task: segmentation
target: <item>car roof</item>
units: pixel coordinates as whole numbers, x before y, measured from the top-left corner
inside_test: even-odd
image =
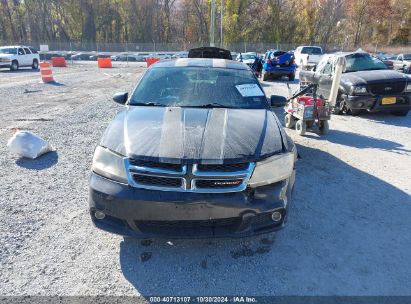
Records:
[[[12,46],[0,46],[0,48],[27,48],[32,46],[20,45],[14,45]]]
[[[324,55],[331,56],[346,56],[354,54],[366,54],[370,55],[369,53],[362,51],[356,51],[352,52],[338,52],[330,54],[326,54]]]
[[[153,65],[153,68],[164,67],[195,67],[216,68],[223,68],[241,70],[248,70],[249,68],[248,66],[242,63],[236,61],[224,59],[200,58],[180,58],[176,60],[170,60],[160,61]]]

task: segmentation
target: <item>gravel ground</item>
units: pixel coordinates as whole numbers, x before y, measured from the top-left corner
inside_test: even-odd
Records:
[[[409,217],[411,210],[411,117],[397,117],[386,114],[365,114],[359,117],[332,116],[330,134],[320,137],[312,133],[300,138],[291,130],[287,131],[297,143],[300,155],[295,193],[287,228],[275,234],[245,239],[192,240],[155,240],[151,243],[143,243],[102,232],[93,227],[87,211],[88,180],[93,150],[109,121],[122,108],[111,101],[111,95],[118,91],[130,91],[144,69],[139,64],[117,65],[112,69],[99,70],[93,65],[76,64],[65,69],[55,69],[55,77],[61,85],[39,84],[39,73],[25,70],[15,73],[0,70],[0,164],[1,168],[0,181],[0,295],[143,295],[293,295],[411,295],[411,262],[411,224]],[[6,144],[14,128],[33,131],[49,141],[57,150],[36,160],[19,159],[7,151]],[[267,94],[287,94],[286,81],[263,83]]]

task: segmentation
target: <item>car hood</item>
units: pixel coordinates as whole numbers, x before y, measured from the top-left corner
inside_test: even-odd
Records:
[[[9,59],[13,57],[13,55],[9,54],[0,54],[0,58],[5,58]]]
[[[341,80],[346,83],[352,85],[361,85],[377,83],[401,81],[405,81],[408,77],[406,75],[392,70],[372,70],[368,71],[363,71],[344,73],[342,75]]]
[[[117,115],[106,130],[100,144],[120,154],[131,158],[176,163],[184,163],[188,164],[196,162],[209,163],[226,163],[254,161],[273,155],[282,151],[282,136],[277,118],[271,111],[264,109],[232,109],[214,108],[210,109],[198,108],[164,107],[152,107],[130,106]]]

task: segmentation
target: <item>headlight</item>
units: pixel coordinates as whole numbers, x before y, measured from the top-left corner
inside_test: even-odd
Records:
[[[407,92],[411,92],[411,82],[407,84],[405,92],[406,91]]]
[[[248,183],[249,187],[257,187],[277,182],[286,179],[291,176],[294,166],[296,156],[295,151],[283,154],[275,155],[257,163],[255,167],[254,171]]]
[[[93,159],[92,167],[92,171],[100,175],[119,182],[124,183],[128,183],[127,176],[125,169],[125,165],[123,157],[105,148],[98,146],[95,151]]]
[[[354,86],[352,90],[352,93],[355,94],[367,94],[367,87],[365,86]]]

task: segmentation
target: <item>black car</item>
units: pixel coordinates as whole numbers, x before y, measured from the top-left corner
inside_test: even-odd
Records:
[[[94,154],[90,184],[89,204],[92,221],[99,228],[114,233],[142,238],[161,237],[187,238],[253,235],[277,230],[284,226],[288,213],[295,177],[296,146],[285,133],[258,81],[246,65],[232,61],[217,59],[185,59],[159,62],[148,69],[130,96],[126,92],[113,95],[116,102],[125,105],[124,110],[115,117],[106,130]],[[285,101],[285,97],[271,96],[271,104]]]
[[[97,61],[98,58],[111,58],[111,55],[109,54],[95,54],[90,56],[89,55],[89,60],[93,61]]]
[[[198,48],[190,49],[188,54],[188,58],[208,58],[223,59],[232,60],[232,56],[230,51],[221,48],[211,47],[202,47]]]
[[[411,107],[411,79],[399,72],[388,69],[386,65],[379,59],[363,52],[355,52],[353,53],[340,53],[324,55],[316,68],[312,71],[304,70],[300,72],[299,77],[302,84],[314,83],[318,85],[318,92],[323,98],[328,99],[330,92],[332,83],[332,79],[336,58],[343,56],[345,58],[346,66],[341,77],[339,93],[337,98],[336,113],[347,112],[355,115],[359,114],[362,110],[367,110],[371,112],[382,111],[389,111],[393,114],[401,116],[406,116]]]
[[[90,56],[92,56],[96,53],[76,53],[71,56],[71,60],[85,60],[89,61],[90,60]]]

